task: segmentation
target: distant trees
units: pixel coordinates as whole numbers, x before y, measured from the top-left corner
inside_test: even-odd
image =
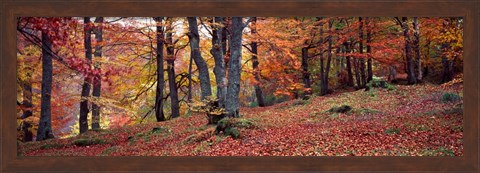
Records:
[[[260,81],[260,70],[258,66],[259,66],[258,53],[258,44],[256,40],[252,40],[250,44],[252,56],[251,55],[253,74],[256,82],[254,85],[255,94],[257,101],[258,105],[261,107],[265,106],[265,102],[263,97],[263,93],[259,83]],[[250,29],[251,30],[251,34],[254,35],[257,33],[256,25],[257,19],[257,17],[252,17]]]

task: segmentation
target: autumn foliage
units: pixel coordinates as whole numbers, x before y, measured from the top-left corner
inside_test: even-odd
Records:
[[[463,155],[463,19],[451,17],[190,17],[48,17],[19,17],[17,27],[17,116],[19,151],[20,155],[123,156],[135,155],[148,156],[414,156]],[[35,139],[39,130],[45,128],[53,133],[54,140]],[[53,79],[51,87],[42,78],[46,76]],[[52,104],[42,103],[47,97]],[[44,63],[50,57],[53,64]],[[92,111],[100,115],[97,120]],[[50,87],[51,93],[44,92]],[[46,120],[52,124],[39,122]]]

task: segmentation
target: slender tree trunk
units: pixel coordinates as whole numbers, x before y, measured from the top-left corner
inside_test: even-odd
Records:
[[[359,64],[359,60],[356,58],[354,58],[353,61],[355,72],[355,77],[357,85],[356,88],[358,89],[362,88],[362,82],[361,77]]]
[[[365,71],[365,60],[362,56],[359,60],[358,58],[358,64],[360,71],[360,88],[364,88],[366,84],[367,79]],[[363,54],[363,47],[364,49],[363,42],[363,27],[364,23],[363,22],[363,18],[361,17],[359,17],[359,23],[360,21],[359,30],[359,53],[362,54]]]
[[[302,59],[301,64],[303,72],[303,77],[304,87],[307,88],[311,88],[310,74],[308,70],[308,61],[309,57],[308,52],[308,47],[303,47],[302,50]]]
[[[199,77],[201,89],[201,100],[205,99],[205,97],[213,95],[212,94],[208,69],[208,67],[205,61],[201,55],[199,44],[200,41],[199,36],[197,22],[197,18],[195,17],[188,17],[189,29],[189,31],[188,36],[190,41],[191,55],[192,56],[199,71]]]
[[[224,108],[225,106],[225,102],[227,91],[227,84],[225,66],[223,47],[223,46],[222,42],[223,38],[224,27],[219,25],[223,24],[223,17],[214,17],[214,23],[215,23],[212,27],[212,48],[210,51],[213,57],[214,57],[215,63],[214,71],[217,85],[217,94],[219,106],[220,108]]]
[[[23,84],[23,97],[22,106],[24,107],[23,114],[21,118],[24,119],[24,120],[21,127],[23,133],[23,137],[22,141],[24,142],[28,142],[33,140],[33,134],[31,130],[30,132],[30,128],[33,126],[27,121],[25,121],[25,119],[33,115],[32,108],[33,108],[32,99],[32,88],[31,77],[31,73],[29,70],[27,73],[27,78]]]
[[[227,116],[232,117],[240,117],[239,110],[239,101],[240,81],[241,69],[242,47],[242,34],[243,26],[242,17],[232,17],[232,25],[230,45],[231,57],[229,61],[228,78],[227,96],[226,105],[226,111],[228,112]]]
[[[427,77],[429,73],[429,69],[430,53],[430,45],[431,41],[429,40],[427,40],[427,43],[425,45],[426,49],[426,53],[424,54],[425,58],[425,61],[424,66],[425,66],[423,70],[423,75],[421,76],[426,77]]]
[[[324,60],[323,53],[324,53],[323,46],[324,41],[323,34],[324,33],[323,28],[323,22],[320,22],[319,25],[319,32],[320,38],[319,43],[320,41],[319,50],[320,68],[320,91],[319,95],[325,95],[327,92],[325,86],[326,81],[325,80]],[[322,20],[322,18],[317,18],[317,20]]]
[[[82,87],[81,98],[80,109],[79,124],[79,128],[80,134],[85,133],[88,129],[88,115],[89,111],[88,104],[88,99],[90,95],[90,91],[92,80],[91,76],[87,75],[86,74]],[[84,20],[84,36],[85,56],[88,62],[86,62],[89,66],[90,68],[92,57],[92,52],[91,39],[92,27],[90,19],[90,17],[85,17]]]
[[[444,83],[449,81],[453,79],[453,74],[452,70],[453,64],[453,60],[449,60],[447,56],[444,53],[445,50],[449,49],[449,47],[448,43],[443,43],[442,46],[442,60],[443,72],[442,79],[441,83]]]
[[[156,63],[157,67],[156,71],[157,77],[157,85],[156,89],[155,106],[155,114],[157,122],[161,121],[165,121],[165,119],[163,111],[163,100],[164,78],[164,65],[163,61],[164,33],[162,23],[163,17],[154,17],[154,21],[155,20],[157,25],[156,28],[156,47],[157,45],[156,52]]]
[[[50,52],[52,49],[52,42],[48,35],[47,31],[42,31],[42,72],[41,95],[41,108],[39,124],[37,132],[36,140],[39,141],[54,138],[51,123],[51,105],[52,83],[52,70],[53,72],[52,56]]]
[[[354,85],[353,75],[352,70],[351,57],[347,55],[346,58],[346,65],[348,77],[348,86],[353,87]],[[350,44],[347,42],[345,42],[344,45],[346,49],[346,53],[350,53],[351,51],[351,44]]]
[[[412,48],[411,43],[412,43],[410,38],[409,31],[408,21],[407,17],[402,17],[402,26],[404,31],[405,44],[406,64],[406,68],[408,84],[413,84],[417,83],[415,74],[413,61],[412,58],[413,53],[412,52]]]
[[[98,26],[96,26],[95,33],[95,37],[97,44],[95,47],[95,50],[94,55],[96,60],[97,60],[94,64],[94,69],[99,71],[100,73],[101,67],[101,63],[98,61],[101,59],[102,55],[102,45],[101,45],[103,41],[103,17],[96,17],[95,22]],[[100,129],[100,106],[93,102],[92,107],[92,129]],[[98,98],[100,97],[101,93],[101,74],[99,73],[98,75],[94,77],[93,82],[93,89],[92,93],[93,97]]]
[[[372,60],[371,49],[371,32],[372,26],[370,26],[371,19],[369,18],[367,18],[368,25],[367,26],[367,34],[366,38],[367,44],[367,52],[368,56],[367,65],[367,72],[368,74],[367,79],[367,83],[371,81],[373,78]]]
[[[422,64],[420,50],[420,34],[418,21],[418,17],[413,17],[413,22],[414,33],[413,48],[415,53],[415,57],[417,62],[417,80],[420,81],[421,81],[423,77],[422,70]]]
[[[329,21],[329,28],[328,45],[328,54],[327,61],[324,74],[323,84],[322,88],[325,88],[321,91],[323,91],[322,95],[324,95],[328,94],[329,90],[329,85],[328,87],[329,81],[329,73],[331,65],[332,53],[332,48],[333,38],[332,33],[333,19]]]
[[[179,112],[179,106],[178,93],[175,80],[175,72],[174,67],[175,67],[174,63],[175,59],[174,51],[173,38],[173,33],[172,22],[173,22],[171,17],[168,17],[167,20],[166,38],[167,54],[167,73],[168,77],[170,94],[171,106],[171,118],[175,118],[179,117],[180,113]]]
[[[257,44],[257,42],[256,41],[252,41],[250,45],[252,50],[252,67],[254,72],[254,77],[257,83],[254,84],[254,88],[257,100],[257,102],[260,107],[264,107],[265,105],[263,95],[263,93],[259,84],[260,80],[260,70],[258,67],[259,63],[257,55],[258,55]],[[252,35],[256,35],[257,31],[256,30],[256,24],[257,18],[255,17],[253,17],[251,25],[251,31]]]
[[[193,57],[191,56],[189,61],[188,76],[188,82],[189,80],[188,88],[188,92],[187,99],[190,104],[192,101],[192,71]]]
[[[396,83],[396,78],[397,72],[395,67],[390,65],[389,68],[389,75],[388,80],[393,83]]]
[[[226,76],[228,76],[228,63],[231,53],[229,46],[230,46],[231,35],[230,33],[231,27],[229,23],[231,19],[228,17],[224,17],[224,22],[223,20],[224,25],[222,35],[222,49],[224,57],[225,66]]]

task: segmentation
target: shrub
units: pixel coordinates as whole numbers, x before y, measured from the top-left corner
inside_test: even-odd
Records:
[[[193,112],[197,112],[206,113],[207,118],[208,120],[208,124],[217,124],[217,122],[223,118],[227,113],[223,107],[222,109],[219,105],[218,99],[212,96],[210,96],[201,101],[196,101],[194,102],[189,104],[190,108]]]
[[[395,90],[396,88],[395,86],[390,84],[385,80],[381,78],[374,76],[371,81],[366,84],[366,86],[365,90],[367,91],[374,88],[382,88],[387,89],[391,91]]]
[[[271,94],[264,96],[264,101],[266,106],[269,106],[279,103],[289,100],[289,97],[287,96],[276,96]]]
[[[250,102],[249,108],[250,107],[258,107],[259,106],[257,102]]]
[[[441,97],[442,102],[453,102],[461,100],[461,98],[458,94],[452,93],[450,93],[446,92],[448,93],[443,93],[442,98]]]

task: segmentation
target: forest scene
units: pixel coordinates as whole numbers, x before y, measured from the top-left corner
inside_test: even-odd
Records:
[[[18,155],[23,156],[463,156],[463,19],[458,17],[93,17],[18,17],[17,22],[17,129]]]

